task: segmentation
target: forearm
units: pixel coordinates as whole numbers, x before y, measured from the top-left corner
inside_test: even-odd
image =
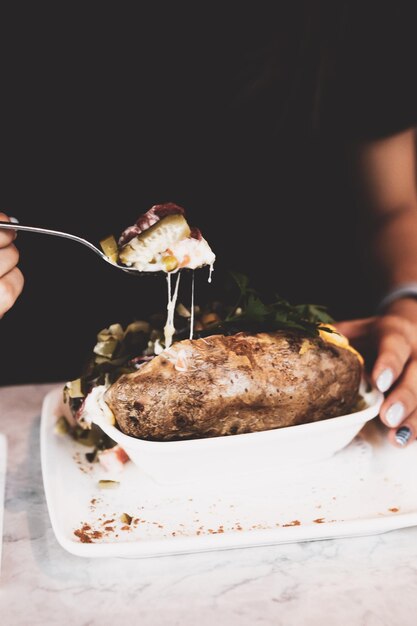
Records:
[[[417,283],[417,201],[410,201],[408,206],[387,213],[378,219],[374,216],[372,225],[369,231],[371,256],[375,271],[378,275],[378,281],[383,294],[399,285],[407,283]]]
[[[361,145],[356,152],[356,171],[358,186],[358,199],[364,219],[365,245],[371,256],[370,261],[373,267],[373,277],[378,286],[381,297],[388,291],[401,284],[413,282],[417,284],[417,198],[416,175],[416,138],[414,130],[408,130],[395,136]]]

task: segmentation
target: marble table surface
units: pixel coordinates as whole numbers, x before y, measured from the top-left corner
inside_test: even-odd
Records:
[[[0,431],[6,435],[9,447],[7,468],[2,567],[0,578],[0,622],[2,626],[65,624],[65,626],[125,623],[148,625],[244,625],[267,624],[293,626],[411,626],[417,624],[417,526],[384,534],[360,537],[142,559],[87,559],[74,556],[64,551],[56,541],[48,516],[42,482],[39,448],[40,411],[43,398],[53,385],[26,385],[0,388]]]

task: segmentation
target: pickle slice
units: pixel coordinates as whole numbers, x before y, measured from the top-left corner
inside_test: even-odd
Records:
[[[121,250],[119,254],[119,258],[121,262],[127,265],[146,265],[152,262],[157,254],[163,252],[172,245],[177,242],[190,236],[191,232],[190,228],[184,217],[179,213],[174,215],[168,215],[133,239],[125,246]]]

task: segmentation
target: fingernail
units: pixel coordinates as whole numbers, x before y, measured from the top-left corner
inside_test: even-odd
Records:
[[[19,220],[15,217],[11,216],[9,216],[9,219],[10,223],[19,224]]]
[[[402,446],[406,446],[410,439],[412,435],[411,429],[406,426],[403,426],[397,430],[395,434],[395,438],[396,442]]]
[[[388,424],[392,427],[398,426],[404,418],[405,408],[402,402],[396,402],[391,405],[385,414],[385,419]]]
[[[381,392],[385,392],[391,387],[394,377],[393,373],[391,369],[387,368],[378,376],[376,383],[377,387]]]

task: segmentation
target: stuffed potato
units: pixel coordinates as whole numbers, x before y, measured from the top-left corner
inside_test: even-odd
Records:
[[[231,336],[214,335],[199,339],[179,341],[136,371],[122,376],[106,391],[105,400],[114,415],[119,427],[125,434],[148,440],[163,441],[221,436],[259,431],[316,421],[352,412],[357,402],[362,369],[362,364],[358,354],[345,342],[326,339],[321,336],[309,337],[300,332],[278,330],[273,332],[256,334],[240,333]]]

